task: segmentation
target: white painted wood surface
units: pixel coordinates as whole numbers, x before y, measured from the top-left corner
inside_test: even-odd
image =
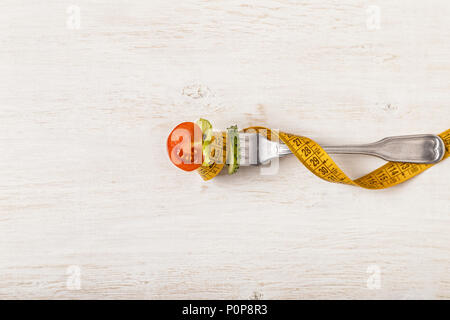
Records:
[[[31,1],[3,0],[0,5],[0,298],[95,298],[303,299],[308,298],[379,299],[450,298],[450,227],[449,196],[450,160],[436,166],[416,178],[392,189],[373,191],[322,182],[292,158],[281,161],[278,175],[259,175],[259,168],[243,169],[235,176],[221,176],[205,184],[197,174],[186,174],[172,166],[165,153],[165,138],[175,124],[204,117],[212,121],[215,127],[262,125],[308,136],[327,144],[369,142],[392,134],[439,133],[449,128],[450,82],[450,6],[447,0],[299,1],[280,0],[238,1],[163,0],[133,1]],[[364,157],[335,156],[336,161],[354,178],[366,173],[384,162]]]

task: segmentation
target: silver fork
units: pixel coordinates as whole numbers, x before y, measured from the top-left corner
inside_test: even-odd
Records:
[[[321,146],[327,153],[334,154],[361,154],[375,156],[388,161],[431,164],[439,162],[443,157],[445,153],[445,146],[443,140],[438,136],[430,134],[423,134],[421,135],[413,135],[388,137],[374,143],[358,145]],[[269,140],[260,134],[254,133],[240,133],[240,165],[243,166],[264,164],[276,158],[285,156],[292,153],[288,147],[283,143]]]

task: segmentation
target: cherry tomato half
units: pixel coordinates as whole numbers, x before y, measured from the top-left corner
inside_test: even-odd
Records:
[[[174,165],[183,170],[188,171],[192,171],[201,166],[203,160],[202,149],[202,132],[199,126],[192,122],[183,122],[174,128],[167,140],[167,149],[170,159]]]

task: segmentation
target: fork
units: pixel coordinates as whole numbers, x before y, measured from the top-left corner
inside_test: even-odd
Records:
[[[445,153],[445,146],[443,141],[439,136],[430,134],[423,134],[419,135],[392,136],[370,144],[331,146],[321,146],[328,154],[361,154],[375,156],[388,161],[430,164],[439,162],[443,157]],[[244,166],[265,164],[274,159],[292,154],[291,150],[284,143],[270,140],[258,133],[239,133],[240,149],[240,165]]]

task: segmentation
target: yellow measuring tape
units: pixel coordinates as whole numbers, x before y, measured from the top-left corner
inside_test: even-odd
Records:
[[[285,143],[297,158],[301,161],[304,166],[317,176],[329,182],[347,184],[361,187],[369,189],[381,189],[394,186],[414,177],[435,164],[419,164],[396,162],[390,162],[364,176],[354,180],[350,179],[337,165],[319,144],[309,138],[281,132],[275,132],[263,127],[250,127],[242,131],[257,131],[265,135],[270,139],[272,135]],[[220,173],[224,166],[225,160],[220,163],[215,162],[208,166],[203,166],[196,170],[204,180],[210,180]],[[216,139],[213,143],[213,148],[219,152],[219,158],[225,159],[225,136],[223,134],[221,139]],[[449,157],[450,141],[450,128],[439,135],[445,143],[446,151],[443,160]]]

